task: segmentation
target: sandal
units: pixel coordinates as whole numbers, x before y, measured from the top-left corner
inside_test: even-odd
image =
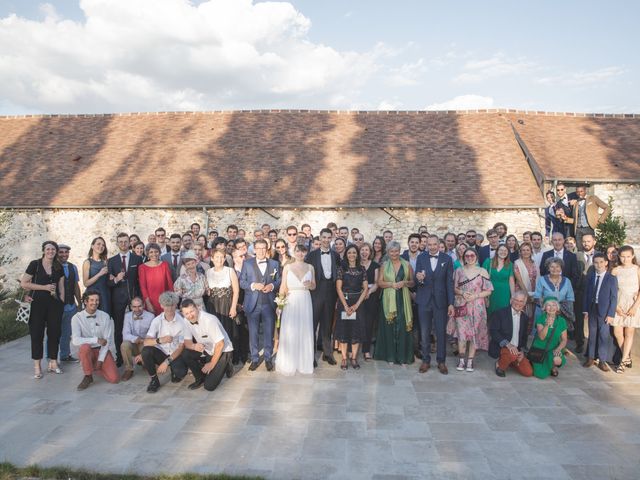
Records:
[[[625,371],[625,366],[623,362],[622,362],[615,368],[615,372],[619,374],[623,374]]]
[[[348,368],[347,359],[342,359],[341,365],[341,369],[343,370],[347,370]]]
[[[351,358],[351,365],[354,370],[360,369],[360,366],[356,359]]]
[[[558,377],[559,374],[558,369],[557,367],[553,367],[551,370],[551,376],[556,377]]]
[[[49,362],[47,370],[49,373],[62,374],[63,372],[62,370],[56,362],[55,363]]]
[[[43,378],[43,374],[40,366],[39,365],[36,369],[34,366],[34,379],[41,379]]]
[[[627,359],[622,361],[621,364],[626,368],[632,369],[632,362],[631,358],[629,358]]]

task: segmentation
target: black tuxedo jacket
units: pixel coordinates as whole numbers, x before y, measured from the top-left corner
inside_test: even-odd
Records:
[[[500,354],[501,344],[504,341],[510,342],[513,335],[513,320],[512,318],[511,305],[494,311],[489,318],[490,341],[488,353],[493,358],[498,358]],[[520,316],[520,327],[518,336],[519,342],[518,349],[521,350],[526,347],[528,336],[527,328],[529,319],[523,311]]]
[[[485,260],[489,258],[490,258],[490,249],[491,249],[490,245],[486,245],[481,247],[477,250],[478,254],[478,258],[479,264],[481,267],[483,265]]]
[[[113,303],[129,303],[132,298],[141,295],[138,278],[138,268],[143,262],[142,257],[130,252],[127,268],[124,279],[116,284],[112,281],[108,279],[108,283],[111,288],[111,298]],[[116,276],[122,271],[122,260],[119,253],[108,259],[107,267],[109,275]]]
[[[580,284],[580,273],[576,255],[564,249],[563,252],[563,259],[564,265],[562,274],[570,280],[574,291]],[[545,264],[549,258],[553,258],[555,254],[553,249],[543,253],[540,266],[540,272],[541,276],[547,275],[549,272]]]
[[[324,271],[322,267],[321,258],[321,249],[317,249],[308,253],[305,259],[305,263],[311,264],[314,268],[316,286],[319,285],[320,281],[325,281]],[[337,278],[338,268],[340,264],[340,259],[338,254],[334,251],[330,249],[329,254],[331,258],[331,281],[336,282]]]

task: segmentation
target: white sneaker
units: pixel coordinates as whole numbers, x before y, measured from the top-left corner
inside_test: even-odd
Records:
[[[474,370],[473,363],[473,359],[471,358],[469,358],[467,362],[466,371],[469,372],[473,372]]]
[[[464,371],[465,369],[465,360],[464,358],[460,358],[458,364],[456,368],[457,371]]]

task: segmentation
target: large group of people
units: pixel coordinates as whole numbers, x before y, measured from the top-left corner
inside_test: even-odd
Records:
[[[408,237],[405,249],[389,229],[368,240],[360,230],[330,223],[314,237],[309,224],[276,229],[267,224],[252,231],[251,243],[245,230],[229,224],[222,236],[214,227],[203,233],[196,222],[186,231],[169,235],[162,226],[148,236],[146,245],[137,234],[117,233],[115,255],[108,256],[107,242],[101,237],[94,238],[80,270],[68,261],[70,246],[52,241],[42,243],[42,257],[30,262],[20,282],[32,302],[29,326],[35,379],[43,378],[42,359],[48,357],[47,372],[62,374],[61,362],[81,362],[84,376],[77,389],[87,389],[97,374],[112,383],[131,380],[138,365],[149,379],[147,391],[153,393],[161,387],[160,376],[169,372],[171,382],[179,382],[191,372],[193,379],[187,388],[213,390],[246,362],[250,372],[262,366],[285,375],[312,374],[319,360],[346,370],[360,370],[360,362],[382,361],[405,366],[418,360],[421,375],[430,371],[433,353],[438,372],[448,375],[447,352],[456,356],[456,371],[474,372],[478,352],[487,350],[499,378],[512,368],[524,376],[557,377],[568,355],[584,354],[583,366],[621,373],[632,366],[631,350],[635,328],[640,327],[640,272],[632,246],[609,246],[602,252],[596,250],[595,229],[608,213],[608,206],[579,187],[571,198],[559,183],[557,200],[547,210],[547,230],[524,232],[520,238],[508,233],[508,226],[500,221],[483,235],[471,229],[463,233],[450,232],[440,238],[423,225]]]

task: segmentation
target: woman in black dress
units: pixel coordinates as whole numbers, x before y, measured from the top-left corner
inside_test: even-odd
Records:
[[[366,269],[360,263],[360,257],[358,247],[352,244],[345,250],[345,260],[338,270],[336,286],[338,297],[338,314],[336,322],[335,337],[338,342],[342,356],[341,368],[345,371],[348,367],[347,362],[348,345],[351,344],[351,364],[354,369],[359,369],[360,366],[357,361],[357,356],[360,343],[364,340],[365,329],[361,306],[367,296],[368,286]]]
[[[360,249],[360,257],[361,265],[365,268],[367,276],[368,290],[367,295],[361,309],[361,313],[364,318],[364,338],[362,342],[362,350],[365,361],[372,360],[371,347],[376,329],[376,323],[379,316],[380,299],[377,284],[377,279],[380,265],[376,262],[372,260],[373,249],[370,243],[364,243]]]
[[[42,245],[42,258],[31,261],[21,279],[21,287],[28,292],[32,299],[29,323],[29,328],[31,339],[31,351],[34,362],[34,378],[38,379],[42,378],[41,361],[43,357],[43,346],[45,331],[47,335],[47,349],[49,358],[48,371],[59,374],[63,372],[59,367],[57,362],[63,310],[64,286],[65,277],[62,266],[57,259],[58,245],[52,241],[45,241]]]

